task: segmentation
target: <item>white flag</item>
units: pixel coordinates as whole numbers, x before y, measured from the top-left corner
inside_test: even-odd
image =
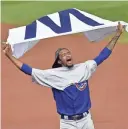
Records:
[[[92,41],[95,42],[99,41],[103,39],[111,34],[116,31],[116,28],[118,24],[118,21],[113,22],[109,20],[106,20],[96,16],[83,11],[79,10],[75,8],[71,8],[73,9],[69,9],[58,12],[44,16],[40,18],[28,25],[16,28],[10,29],[9,31],[9,35],[7,40],[11,46],[13,51],[13,55],[17,58],[18,58],[24,55],[24,53],[31,49],[34,45],[38,43],[40,39],[42,39],[60,36],[65,35],[73,34],[83,32],[88,39],[92,42]],[[128,23],[124,22],[125,21],[120,21],[122,25],[124,25],[128,26]]]

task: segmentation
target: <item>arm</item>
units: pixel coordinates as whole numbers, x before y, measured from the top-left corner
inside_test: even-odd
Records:
[[[118,27],[118,29],[115,35],[107,45],[106,47],[110,50],[112,51],[114,48],[117,42],[124,30],[124,28],[119,22]]]
[[[32,68],[26,64],[23,63],[19,60],[12,56],[11,46],[8,44],[3,44],[2,49],[4,53],[11,62],[20,70],[26,74],[31,75],[32,79],[32,81],[40,85],[45,86],[50,88],[53,87],[60,90],[63,90],[63,87],[61,86],[56,86],[55,83],[56,82],[54,78],[49,75],[53,75],[49,73],[52,73],[48,70],[43,70]]]
[[[32,68],[29,66],[25,64],[24,64],[19,60],[12,56],[11,46],[8,44],[3,44],[2,48],[3,50],[3,51],[7,57],[9,59],[10,59],[13,64],[19,69],[23,72],[29,75],[31,75],[32,71]]]
[[[117,27],[118,28],[116,34],[115,35],[107,45],[100,53],[94,60],[97,64],[98,65],[99,65],[105,60],[109,57],[113,50],[117,42],[124,30],[124,27],[119,23]]]

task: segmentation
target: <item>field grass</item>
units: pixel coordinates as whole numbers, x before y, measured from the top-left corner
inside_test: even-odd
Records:
[[[128,2],[126,1],[120,2],[122,1],[113,2],[109,1],[107,2],[99,1],[101,2],[87,1],[46,1],[2,1],[1,4],[1,14],[2,22],[5,23],[20,25],[24,25],[28,24],[37,19],[45,15],[70,8],[77,8],[79,9],[106,19],[114,21],[120,20],[123,21],[128,22]],[[128,42],[128,34],[124,34],[123,38],[121,40],[123,39],[123,42]]]

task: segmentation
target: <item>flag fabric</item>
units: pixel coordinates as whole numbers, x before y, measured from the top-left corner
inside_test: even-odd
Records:
[[[111,34],[116,31],[118,23],[118,21],[116,21],[114,22],[109,20],[103,19],[99,17],[77,9],[75,8],[71,8],[73,9],[69,9],[58,12],[44,16],[32,22],[32,23],[25,26],[23,26],[15,28],[9,30],[9,34],[7,40],[8,43],[11,44],[13,55],[14,56],[17,58],[21,57],[22,56],[42,39],[50,38],[60,36],[72,34],[79,33],[83,32],[90,42],[95,42],[99,41],[103,39]],[[125,21],[120,21],[121,23],[122,24],[128,27],[128,23],[124,22]]]

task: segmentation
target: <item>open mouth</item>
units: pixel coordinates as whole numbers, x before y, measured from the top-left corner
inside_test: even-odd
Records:
[[[67,59],[67,62],[70,62],[71,61],[71,57],[70,59]]]

